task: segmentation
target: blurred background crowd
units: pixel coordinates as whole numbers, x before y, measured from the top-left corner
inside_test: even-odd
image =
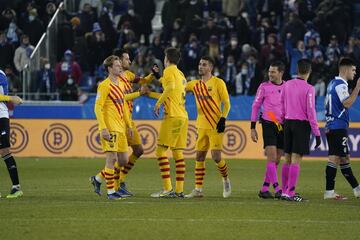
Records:
[[[317,96],[323,96],[326,92],[326,86],[329,80],[337,74],[337,62],[343,56],[348,56],[360,63],[360,1],[352,0],[165,0],[72,0],[73,9],[62,7],[59,11],[63,19],[58,23],[56,55],[56,62],[52,63],[46,58],[41,59],[39,68],[31,80],[30,92],[42,93],[35,99],[46,100],[55,100],[54,93],[62,100],[78,100],[80,92],[95,92],[98,82],[105,78],[105,72],[101,62],[116,48],[127,48],[132,60],[131,70],[141,76],[149,74],[154,63],[163,69],[164,48],[171,46],[180,48],[182,52],[182,60],[179,66],[189,80],[197,78],[197,68],[200,57],[206,54],[215,59],[214,75],[221,77],[226,82],[230,95],[254,95],[260,83],[266,79],[268,64],[275,60],[280,60],[286,63],[287,68],[283,79],[288,79],[296,74],[296,61],[302,58],[310,59],[313,63],[313,72],[309,81],[315,86]],[[21,74],[61,2],[57,0],[16,0],[8,1],[0,0],[0,68],[8,75],[10,92],[14,94],[21,92],[23,86]],[[153,84],[152,88],[159,90],[159,86]]]

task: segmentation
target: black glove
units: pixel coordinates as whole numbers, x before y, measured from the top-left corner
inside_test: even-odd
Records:
[[[153,74],[156,79],[160,79],[160,77],[161,77],[159,72],[157,71],[155,71],[154,67],[158,68],[159,69],[158,65],[156,64],[154,64],[151,70]]]
[[[223,133],[225,129],[225,123],[226,119],[223,117],[221,117],[217,124],[217,127],[216,128],[218,133]]]
[[[315,149],[319,147],[321,143],[321,137],[320,136],[316,136],[316,142]]]

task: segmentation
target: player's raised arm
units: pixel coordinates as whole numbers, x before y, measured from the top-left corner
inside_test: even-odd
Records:
[[[344,107],[346,108],[350,108],[352,106],[356,99],[359,94],[360,88],[360,77],[357,81],[357,83],[354,89],[349,97],[342,102]]]

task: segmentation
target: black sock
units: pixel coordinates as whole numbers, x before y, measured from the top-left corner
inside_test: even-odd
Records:
[[[359,185],[357,180],[353,174],[350,164],[351,163],[345,163],[347,164],[342,164],[340,165],[341,171],[344,176],[349,183],[352,187],[353,188],[357,188],[355,187],[359,186]]]
[[[331,162],[328,162],[325,173],[326,173],[326,189],[327,191],[332,190],[334,190],[335,184],[335,179],[337,171],[337,165]]]
[[[11,153],[8,154],[4,156],[3,157],[3,158],[7,167],[11,180],[13,185],[19,185],[19,180],[18,175],[17,168],[15,160],[11,154]]]

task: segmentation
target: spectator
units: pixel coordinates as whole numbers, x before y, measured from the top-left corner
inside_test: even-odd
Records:
[[[42,100],[55,100],[55,98],[54,94],[56,89],[55,86],[55,75],[53,70],[52,70],[49,62],[48,59],[41,59],[41,65],[40,69],[37,73],[37,77],[36,81],[34,85],[34,91],[38,93],[40,93],[39,99]]]
[[[8,43],[4,32],[0,31],[0,69],[4,69],[6,65],[12,64],[13,60],[14,53],[14,49],[12,45]]]
[[[205,26],[202,28],[200,38],[202,44],[205,44],[209,41],[211,36],[215,36],[219,39],[222,32],[222,28],[221,30],[216,24],[213,18],[208,18]]]
[[[89,4],[92,9],[93,12],[96,13],[97,16],[100,16],[101,12],[103,8],[102,5],[102,1],[100,0],[81,0],[79,4],[79,9],[83,9],[85,4]]]
[[[244,7],[244,0],[223,0],[222,2],[222,6],[223,14],[228,17],[231,23],[234,24],[237,17]]]
[[[305,44],[304,44],[303,40],[299,40],[297,43],[296,48],[293,48],[292,46],[291,39],[291,33],[288,33],[286,43],[285,42],[287,52],[290,62],[290,72],[289,72],[291,77],[295,77],[297,74],[297,61],[304,58],[308,58],[308,56],[306,54]]]
[[[87,36],[86,38],[88,54],[87,53],[88,58],[87,63],[88,61],[89,67],[90,75],[94,76],[95,69],[96,69],[101,65],[103,61],[110,53],[107,49],[107,45],[105,41],[105,35],[100,27],[99,23],[95,22],[93,26],[92,33],[92,34]]]
[[[155,14],[155,5],[154,0],[133,0],[134,10],[135,14],[139,17],[139,30],[138,34],[141,35],[139,36],[144,35],[145,39],[145,45],[149,45],[149,35],[152,34],[152,19],[154,18]]]
[[[189,38],[189,42],[184,46],[183,51],[184,52],[183,57],[184,64],[185,70],[188,74],[189,73],[193,71],[197,71],[198,61],[199,63],[202,51],[202,49],[200,43],[199,43],[195,34],[191,34]]]
[[[17,26],[15,22],[11,22],[9,25],[9,27],[5,30],[6,36],[8,40],[13,46],[17,46],[19,43],[19,39],[18,37],[22,32]]]
[[[306,29],[307,31],[304,36],[304,42],[306,46],[309,44],[310,39],[315,39],[316,45],[320,45],[321,37],[320,39],[320,34],[314,29],[314,25],[311,21],[307,21],[306,24]]]
[[[241,55],[241,48],[240,48],[238,43],[238,39],[236,35],[237,34],[233,34],[230,39],[229,44],[225,47],[224,52],[224,57],[226,60],[228,56],[230,55],[234,56],[233,57],[236,64],[240,59]]]
[[[0,20],[0,30],[4,30],[9,28],[10,23],[16,22],[16,13],[13,9],[9,8],[7,8],[1,13]]]
[[[241,65],[241,69],[236,76],[236,82],[235,91],[236,95],[249,95],[249,93],[251,82],[251,78],[248,77],[248,66],[245,62]]]
[[[52,2],[48,2],[46,6],[46,9],[44,15],[42,19],[42,21],[45,27],[47,27],[54,14],[56,11],[56,5]]]
[[[290,13],[288,22],[286,24],[283,29],[282,34],[282,39],[286,41],[286,40],[290,40],[291,44],[293,45],[297,44],[298,41],[303,40],[304,40],[304,35],[306,31],[305,27],[303,23],[298,17],[295,13]],[[291,33],[290,34],[290,35],[287,34]],[[287,37],[290,36],[290,38]]]
[[[132,63],[131,67],[132,71],[133,72],[138,76],[145,76],[148,71],[146,68],[145,58],[144,53],[140,52],[135,56],[133,63],[132,61]]]
[[[330,62],[333,62],[335,57],[336,58],[339,59],[341,54],[341,51],[338,45],[338,43],[336,35],[332,35],[331,38],[330,42],[326,50],[326,54],[327,64],[330,65]]]
[[[316,97],[321,96],[325,96],[326,90],[326,86],[324,80],[325,79],[319,78],[315,84],[314,87],[315,91],[315,95]]]
[[[111,52],[113,48],[115,48],[117,40],[117,34],[114,21],[113,10],[113,3],[110,1],[106,1],[104,5],[104,9],[103,10],[100,18],[99,19],[99,23],[102,30],[105,36],[105,40],[107,48],[107,52]]]
[[[24,33],[28,35],[29,36],[30,44],[36,46],[44,32],[44,28],[43,24],[39,18],[38,19],[38,14],[36,9],[34,8],[29,11],[28,20],[25,24],[24,27]]]
[[[78,86],[75,82],[73,78],[68,78],[64,84],[62,86],[59,91],[59,94],[60,100],[65,101],[77,101],[79,97],[79,91]]]
[[[153,51],[152,52],[157,59],[163,60],[164,58],[164,48],[161,44],[161,40],[160,35],[156,35],[155,37],[154,35],[153,41],[149,48],[149,51]]]
[[[223,68],[222,71],[222,75],[227,87],[229,94],[234,96],[235,94],[236,96],[235,88],[235,84],[237,73],[237,69],[235,64],[235,60],[234,56],[230,55],[229,55],[226,60],[226,64]]]
[[[30,45],[29,41],[29,37],[26,35],[22,35],[20,39],[21,45],[15,50],[14,59],[14,64],[16,68],[17,71],[20,72],[24,69],[25,65],[26,65],[29,63],[31,54],[34,49],[34,46]]]
[[[172,28],[175,21],[179,16],[179,4],[178,0],[166,0],[163,6],[161,13],[161,18],[163,26],[163,38],[165,42],[168,42],[171,38]]]
[[[91,6],[89,3],[85,3],[78,17],[79,17],[80,22],[79,29],[82,34],[84,34],[88,32],[91,32],[93,24],[97,19],[96,13],[92,10]]]
[[[215,66],[213,67],[219,66],[223,56],[221,54],[220,50],[219,41],[216,35],[212,35],[214,36],[211,36],[209,41],[208,42],[206,50],[205,48],[205,53],[201,55],[207,55],[211,57],[215,62]]]
[[[187,33],[196,33],[197,35],[200,33],[199,30],[200,29],[202,25],[203,9],[204,5],[202,0],[190,0],[188,1],[184,1],[184,9],[183,7],[184,12],[183,19],[185,28]],[[180,15],[181,17],[181,12]]]
[[[13,68],[11,65],[7,65],[4,69],[4,71],[8,79],[9,88],[9,92],[12,94],[16,95],[16,94],[21,92],[22,90],[22,84],[19,78],[14,73]]]
[[[82,77],[82,71],[79,65],[76,61],[73,60],[73,54],[70,50],[66,50],[64,54],[64,60],[58,63],[55,68],[56,85],[58,89],[63,89],[63,86],[66,84],[72,88],[73,84],[79,85]]]
[[[260,65],[264,68],[265,68],[272,62],[276,60],[283,60],[285,55],[284,49],[282,45],[278,42],[277,36],[274,34],[270,34],[267,38],[267,44],[262,47],[260,55]]]

